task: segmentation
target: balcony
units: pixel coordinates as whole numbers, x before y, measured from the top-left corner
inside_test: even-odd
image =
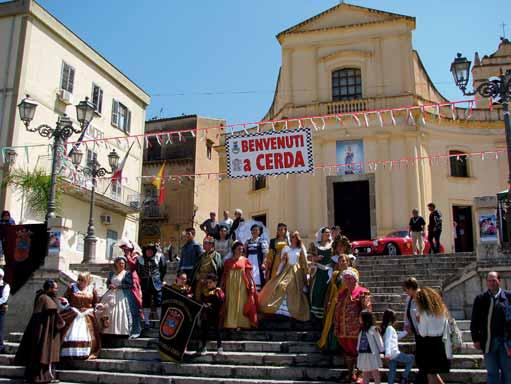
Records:
[[[148,204],[145,204],[143,208],[142,209],[142,219],[145,220],[167,220],[168,216],[164,208],[152,202]]]
[[[359,112],[367,110],[368,104],[366,99],[356,99],[352,100],[348,100],[331,102],[326,105],[327,110],[327,114],[339,114],[344,113]]]

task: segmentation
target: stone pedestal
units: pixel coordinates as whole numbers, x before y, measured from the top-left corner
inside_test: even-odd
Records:
[[[48,254],[42,269],[48,271],[67,271],[69,268],[69,264],[64,255],[67,248],[69,231],[68,230],[72,228],[72,221],[69,219],[58,217],[50,220],[49,219],[48,226],[50,234],[50,239],[48,247]]]
[[[484,196],[474,198],[476,238],[476,251],[478,261],[487,261],[498,257],[499,253],[500,247],[497,231],[498,226],[496,214],[497,206],[497,196]]]

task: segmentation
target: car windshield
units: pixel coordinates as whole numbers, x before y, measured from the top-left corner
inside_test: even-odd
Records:
[[[401,230],[403,231],[398,231],[392,232],[387,235],[387,237],[393,237],[404,238],[408,236],[409,236],[409,232],[405,230]]]

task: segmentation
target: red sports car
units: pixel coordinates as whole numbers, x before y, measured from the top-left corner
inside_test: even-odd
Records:
[[[412,240],[407,230],[401,230],[392,232],[387,235],[376,240],[367,240],[353,241],[352,244],[353,251],[359,255],[412,255]],[[426,235],[424,235],[424,254],[429,254],[430,250],[430,245]],[[444,253],[444,249],[443,245],[440,245],[440,253]]]

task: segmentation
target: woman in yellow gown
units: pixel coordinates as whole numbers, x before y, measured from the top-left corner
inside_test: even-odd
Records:
[[[232,258],[225,260],[221,286],[222,290],[225,292],[226,298],[221,313],[221,323],[223,327],[229,329],[248,328],[257,327],[258,323],[257,312],[257,302],[256,287],[252,273],[252,265],[248,259],[243,255],[244,249],[243,243],[239,241],[235,241],[232,246]]]
[[[281,255],[282,251],[285,247],[289,245],[289,241],[287,229],[287,225],[283,223],[279,223],[277,226],[277,230],[276,237],[270,240],[269,251],[266,257],[264,262],[265,268],[265,280],[268,281],[272,278],[276,276],[280,265],[281,259]]]
[[[304,288],[307,284],[307,272],[308,268],[306,252],[301,240],[299,232],[295,231],[291,237],[291,245],[284,247],[281,253],[281,261],[276,275],[268,281],[259,294],[259,311],[265,314],[278,314],[293,318],[300,321],[308,321],[310,318],[310,310],[307,297],[304,292]]]

